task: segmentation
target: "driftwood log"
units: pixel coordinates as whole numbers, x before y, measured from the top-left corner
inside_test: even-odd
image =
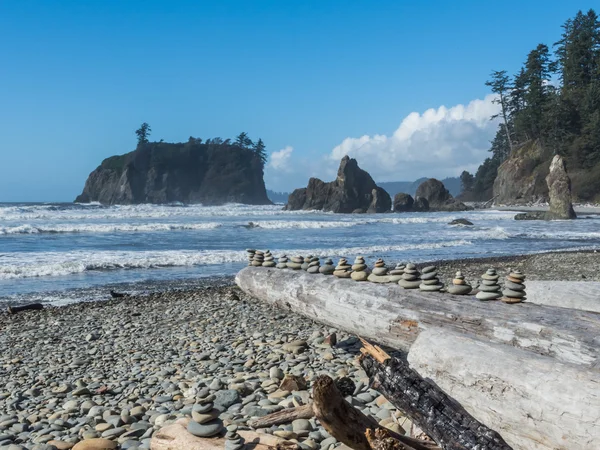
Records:
[[[39,303],[33,303],[35,304],[31,304],[20,306],[8,306],[7,310],[9,314],[15,314],[23,311],[34,310],[42,310],[43,308],[43,304]]]
[[[528,302],[558,307],[590,311],[600,313],[600,282],[580,281],[527,281],[526,286],[527,298]]]
[[[600,439],[600,314],[587,311],[527,303],[508,305],[501,302],[480,302],[469,296],[462,297],[405,290],[396,285],[380,285],[292,271],[262,268],[245,268],[236,275],[236,282],[241,289],[255,298],[304,315],[318,321],[406,352],[410,366],[425,378],[429,378],[462,405],[474,418],[497,432],[516,450],[597,450]]]
[[[378,347],[374,346],[363,340],[361,365],[369,376],[373,388],[379,391],[396,407],[410,417],[413,422],[445,449],[462,450],[511,450],[510,446],[505,442],[499,434],[477,421],[457,402],[441,390],[435,383],[420,376],[415,370],[411,369],[406,361],[388,355]]]

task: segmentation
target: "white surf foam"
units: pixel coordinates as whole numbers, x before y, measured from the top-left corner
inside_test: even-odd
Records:
[[[103,233],[126,232],[142,232],[165,231],[194,230],[208,230],[221,227],[222,223],[153,223],[139,224],[117,223],[102,223],[98,224],[49,224],[39,225],[27,224],[21,225],[0,227],[0,235],[19,234],[61,233]]]

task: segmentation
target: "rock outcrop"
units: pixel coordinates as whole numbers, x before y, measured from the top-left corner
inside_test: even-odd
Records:
[[[336,180],[329,182],[325,182],[317,178],[311,178],[306,188],[297,189],[292,192],[284,209],[289,210],[320,210],[338,213],[381,212],[388,212],[391,207],[391,198],[384,189],[378,187],[367,172],[359,168],[356,160],[345,155],[340,164]]]
[[[416,194],[417,199],[422,198],[427,201],[429,211],[463,211],[471,209],[463,203],[453,197],[445,187],[442,182],[434,178],[430,178],[419,185]]]
[[[394,207],[394,212],[409,212],[413,210],[414,201],[413,197],[409,194],[403,193],[397,193],[394,197],[393,205]]]
[[[75,201],[83,203],[96,202],[110,205],[114,204],[165,203],[177,202],[213,205],[232,202],[250,204],[270,204],[264,184],[262,161],[252,150],[225,144],[203,144],[191,139],[188,143],[148,143],[127,154],[108,158],[89,175],[82,193]]]
[[[567,173],[564,161],[561,156],[555,155],[551,162],[548,175],[546,179],[549,197],[549,211],[545,212],[536,212],[522,213],[515,216],[515,220],[564,220],[573,219],[577,218],[572,205],[571,192],[571,181]]]
[[[546,200],[548,196],[548,190],[545,178],[549,169],[550,157],[539,140],[527,142],[515,148],[512,154],[500,166],[493,187],[493,196],[495,204],[523,204]]]

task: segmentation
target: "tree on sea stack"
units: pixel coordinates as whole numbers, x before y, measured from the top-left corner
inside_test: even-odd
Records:
[[[266,147],[264,143],[260,137],[257,142],[254,145],[253,149],[255,153],[259,158],[261,161],[263,168],[265,165],[267,160]]]
[[[253,145],[253,141],[249,138],[247,133],[246,132],[242,132],[236,137],[235,144],[235,145],[241,148],[250,149]]]
[[[149,124],[145,122],[135,131],[135,132],[138,137],[138,146],[149,143],[148,138],[150,136],[151,132],[151,128]]]

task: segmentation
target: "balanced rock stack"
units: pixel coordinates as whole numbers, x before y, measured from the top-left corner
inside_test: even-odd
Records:
[[[253,264],[254,256],[256,251],[255,249],[247,249],[248,257],[249,264],[247,265],[252,266]]]
[[[283,255],[279,258],[278,263],[276,266],[278,269],[286,269],[287,267],[288,259],[286,255]]]
[[[252,266],[259,267],[263,265],[264,261],[264,254],[261,250],[256,250],[254,254],[252,263],[251,264]]]
[[[264,254],[264,261],[262,265],[264,267],[275,267],[276,264],[273,256],[269,250],[266,250]]]
[[[388,269],[385,265],[384,259],[379,258],[376,262],[371,272],[368,276],[368,281],[379,283],[388,283],[390,280],[388,275]]]
[[[294,270],[300,270],[302,265],[304,261],[304,258],[300,256],[293,256],[290,261],[287,262],[287,267]]]
[[[415,289],[419,288],[420,284],[421,284],[420,275],[414,264],[408,263],[405,268],[402,277],[398,282],[399,285],[405,289]]]
[[[318,257],[312,257],[309,262],[307,272],[311,274],[318,274],[319,272],[320,266],[320,262]]]
[[[309,264],[313,257],[314,256],[310,255],[306,257],[305,257],[303,262],[301,265],[301,269],[307,271],[309,266]]]
[[[351,274],[352,270],[351,265],[349,265],[347,259],[345,258],[341,258],[338,263],[334,270],[333,275],[339,278],[351,278]]]
[[[489,268],[482,276],[482,281],[478,288],[479,292],[476,294],[476,298],[483,301],[488,300],[494,300],[499,298],[502,296],[501,292],[501,288],[498,282],[499,276],[493,268]]]
[[[331,275],[335,272],[335,267],[331,258],[327,258],[324,263],[324,265],[319,268],[319,272],[322,274],[327,275]]]
[[[242,439],[237,432],[238,426],[234,424],[227,426],[227,432],[225,436],[226,441],[224,446],[225,450],[241,450],[244,446]]]
[[[524,283],[525,277],[520,271],[516,270],[509,273],[506,279],[505,284],[505,288],[503,291],[503,296],[501,300],[507,303],[519,303],[525,300],[525,287]]]
[[[187,430],[195,436],[202,437],[211,437],[220,433],[223,429],[223,422],[218,418],[220,413],[219,409],[214,409],[212,401],[200,404],[197,404],[192,407],[192,420],[188,423]]]
[[[422,282],[419,286],[420,291],[435,292],[439,291],[443,288],[443,284],[439,280],[437,276],[437,266],[428,266],[424,268],[423,267],[421,277]]]
[[[454,295],[464,295],[468,294],[472,291],[472,287],[465,281],[465,278],[461,271],[457,271],[453,280],[452,281],[452,286],[447,287],[447,292]]]
[[[401,278],[402,280],[402,276],[404,273],[405,265],[401,263],[399,263],[395,266],[396,267],[388,272],[389,281],[395,283],[397,283]]]
[[[351,278],[356,281],[366,281],[368,278],[367,266],[363,257],[361,256],[357,256],[352,267]]]

